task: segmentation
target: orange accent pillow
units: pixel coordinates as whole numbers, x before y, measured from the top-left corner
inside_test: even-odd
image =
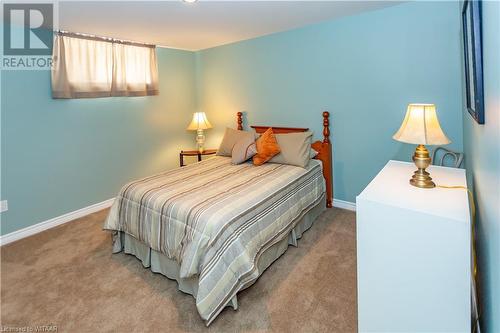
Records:
[[[267,129],[256,141],[257,154],[253,156],[253,165],[259,166],[267,162],[274,156],[280,153],[281,151],[275,136],[271,128]]]

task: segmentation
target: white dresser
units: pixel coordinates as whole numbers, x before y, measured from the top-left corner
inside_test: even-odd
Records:
[[[390,161],[356,199],[357,211],[358,326],[359,332],[470,332],[471,301],[470,280],[471,272],[470,221],[468,195],[466,189],[419,189],[407,183],[416,168],[413,163]],[[437,185],[455,185],[466,186],[465,170],[432,166],[428,170]]]

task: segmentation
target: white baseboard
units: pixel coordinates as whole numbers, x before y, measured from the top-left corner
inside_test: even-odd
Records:
[[[46,230],[96,212],[111,206],[115,198],[112,198],[75,211],[71,212],[65,214],[42,222],[4,235],[0,237],[0,246],[13,242],[18,240],[41,232]]]
[[[333,199],[333,205],[334,207],[348,210],[352,211],[356,211],[356,204],[352,202],[337,199]]]
[[[0,236],[0,246],[5,245],[18,240],[41,232],[57,226],[66,223],[109,207],[113,204],[114,198],[112,198],[72,212],[70,212],[65,214],[19,230],[13,232],[2,236]],[[354,211],[356,211],[356,207],[355,203],[337,199],[333,199],[333,206],[339,208]]]

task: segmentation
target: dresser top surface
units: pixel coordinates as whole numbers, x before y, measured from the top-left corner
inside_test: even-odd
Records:
[[[430,189],[417,188],[409,184],[409,180],[417,167],[412,163],[391,160],[386,165],[370,183],[357,198],[357,200],[367,200],[401,208],[444,217],[459,221],[469,222],[469,206],[467,189],[450,189],[437,187]],[[435,184],[445,186],[467,186],[466,179],[465,170],[461,169],[435,166],[430,166],[427,170],[430,174]]]

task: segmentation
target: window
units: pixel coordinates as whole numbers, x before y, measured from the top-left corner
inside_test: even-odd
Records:
[[[132,43],[97,37],[58,32],[55,36],[53,49],[52,92],[53,98],[85,98],[119,96],[140,96],[155,95],[159,94],[158,85],[158,78],[156,52],[155,46]]]

